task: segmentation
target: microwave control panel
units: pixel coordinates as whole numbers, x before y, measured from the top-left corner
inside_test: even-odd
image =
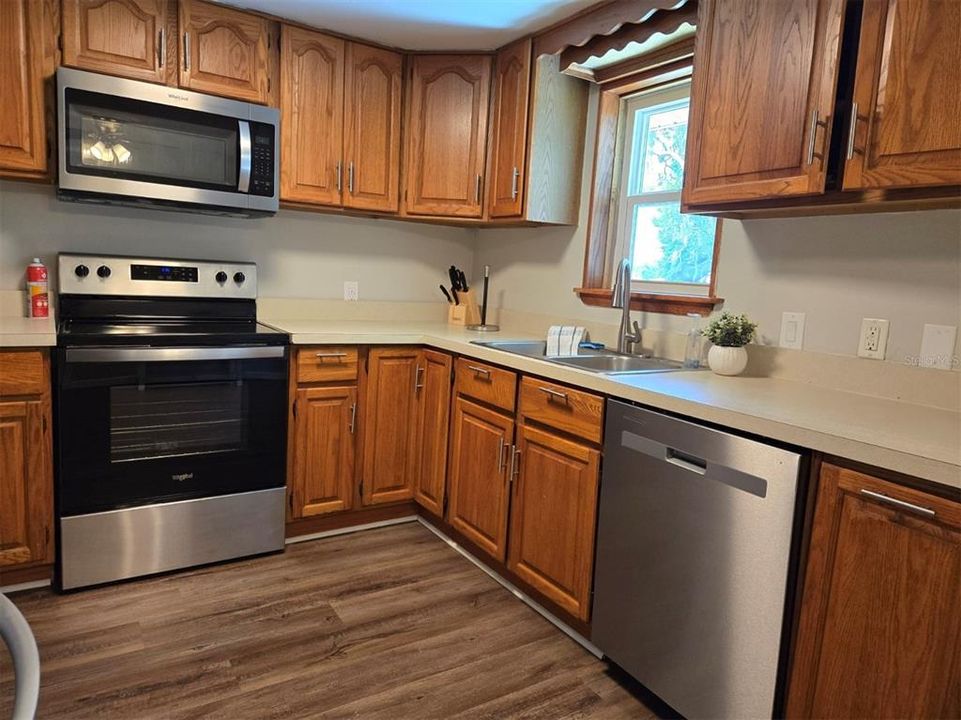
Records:
[[[252,156],[249,194],[269,197],[274,195],[275,146],[275,126],[263,123],[251,122],[251,150]]]

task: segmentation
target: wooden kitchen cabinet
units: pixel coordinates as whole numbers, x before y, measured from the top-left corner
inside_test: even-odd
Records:
[[[454,399],[451,426],[451,449],[449,478],[448,523],[496,560],[504,561],[506,555],[509,494],[510,453],[514,430],[514,419],[458,396]]]
[[[282,29],[281,50],[281,81],[280,104],[283,128],[281,135],[281,183],[280,196],[282,200],[328,205],[341,205],[343,198],[343,145],[345,42],[341,39],[286,24]]]
[[[491,218],[520,216],[523,210],[523,193],[526,182],[526,159],[531,69],[532,42],[529,37],[499,50],[494,61],[492,110],[491,115],[491,148],[488,166],[489,187],[488,196],[488,211]]]
[[[170,66],[176,67],[178,59],[176,39],[177,31],[173,0],[62,0],[62,48],[64,65],[101,73],[116,75],[149,82],[166,83]]]
[[[201,0],[178,0],[181,53],[179,84],[183,88],[267,105],[269,98],[270,67],[269,56],[271,22],[265,18]]]
[[[961,185],[961,37],[961,2],[950,0],[865,0],[863,11],[854,85],[854,117],[847,117],[848,134],[854,129],[853,139],[849,136],[843,178],[843,189],[894,188],[951,185]]]
[[[12,566],[45,564],[53,561],[53,498],[50,383],[49,360],[45,352],[28,350],[0,353],[0,585],[3,572]]]
[[[399,193],[403,59],[401,54],[384,49],[351,42],[347,44],[344,117],[345,206],[356,209],[395,212],[399,209]]]
[[[417,430],[416,453],[413,472],[414,499],[421,506],[438,516],[443,516],[447,475],[447,458],[450,411],[452,360],[450,355],[430,350],[423,350],[418,361],[415,406]]]
[[[0,173],[11,176],[43,176],[48,168],[48,147],[46,134],[44,81],[55,63],[47,61],[44,34],[48,31],[45,4],[34,0],[4,0],[0,5],[0,119]]]
[[[295,424],[294,430],[295,440],[292,498],[293,517],[305,517],[351,509],[354,493],[354,438],[357,404],[357,388],[350,387],[311,387],[297,389]]]
[[[826,464],[821,468],[792,673],[788,690],[787,717],[798,718],[906,717],[961,717],[961,656],[961,613],[961,504],[848,469]]]
[[[508,568],[572,615],[585,621],[589,618],[600,463],[600,451],[583,443],[571,441],[556,434],[522,424],[519,428],[514,465],[518,471],[513,486],[511,512]]]
[[[764,0],[701,0],[689,118],[682,204],[691,206],[768,198],[818,194],[824,190],[840,48],[839,40],[844,9],[844,0],[793,0],[787,3]]]
[[[416,385],[419,379],[418,366],[421,352],[416,348],[371,349],[368,356],[368,377],[366,394],[362,495],[364,504],[368,505],[408,500],[414,497],[412,478],[416,459]]]
[[[488,111],[492,59],[485,55],[417,55],[412,58],[409,91],[410,96],[406,137],[405,209],[408,214],[416,215],[478,218],[482,217]]]

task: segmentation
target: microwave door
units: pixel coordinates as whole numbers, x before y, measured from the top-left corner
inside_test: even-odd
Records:
[[[238,192],[246,194],[249,190],[251,167],[251,161],[252,149],[251,142],[250,125],[248,121],[238,120],[239,154]]]

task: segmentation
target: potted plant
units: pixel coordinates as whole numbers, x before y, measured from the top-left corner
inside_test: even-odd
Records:
[[[737,375],[744,371],[748,360],[747,352],[744,346],[751,342],[755,337],[757,324],[750,321],[745,314],[737,315],[724,311],[721,315],[712,320],[701,333],[711,341],[712,345],[708,353],[708,365],[716,374],[732,376]]]

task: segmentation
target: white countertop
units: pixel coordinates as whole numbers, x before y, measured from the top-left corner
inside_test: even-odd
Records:
[[[472,344],[472,340],[529,339],[533,336],[504,331],[486,335],[439,323],[396,323],[361,321],[260,319],[289,333],[294,344],[422,344],[483,360],[686,416],[955,487],[961,489],[961,414],[949,410],[840,391],[783,379],[752,377],[722,377],[705,370],[626,376],[604,376]]]
[[[47,347],[56,345],[56,325],[53,318],[37,319],[13,316],[0,316],[0,348],[31,347]]]

